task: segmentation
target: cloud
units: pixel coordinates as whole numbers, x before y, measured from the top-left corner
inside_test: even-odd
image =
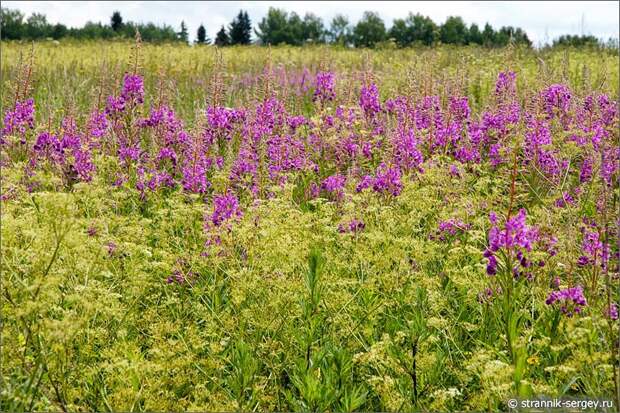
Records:
[[[204,24],[211,39],[222,25],[227,25],[241,9],[246,10],[255,26],[266,14],[270,6],[280,8],[303,15],[309,11],[322,18],[327,26],[335,14],[345,14],[353,24],[359,20],[365,10],[377,11],[390,27],[393,19],[405,17],[408,12],[419,13],[430,16],[436,23],[442,23],[450,15],[461,16],[467,24],[475,23],[481,26],[488,22],[496,28],[509,25],[523,28],[535,44],[548,41],[562,34],[591,34],[601,38],[618,37],[619,15],[619,3],[614,1],[544,2],[468,1],[427,2],[361,1],[354,2],[310,1],[290,1],[274,2],[252,1],[207,1],[201,2],[181,1],[177,2],[161,1],[80,1],[3,1],[3,7],[16,8],[28,15],[34,12],[44,13],[51,23],[61,23],[71,26],[81,26],[88,21],[107,23],[114,10],[119,10],[126,21],[149,22],[171,25],[178,30],[182,20],[186,22],[192,39],[199,25]]]

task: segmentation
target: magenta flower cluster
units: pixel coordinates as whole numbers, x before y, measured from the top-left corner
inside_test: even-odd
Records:
[[[362,231],[365,227],[365,223],[362,221],[358,219],[353,219],[348,222],[349,223],[343,224],[339,224],[338,228],[338,232],[341,233],[356,233]]]
[[[537,241],[539,237],[537,228],[526,225],[526,211],[522,208],[517,215],[512,217],[507,220],[502,229],[499,225],[496,214],[492,212],[490,215],[490,221],[492,225],[488,235],[489,245],[483,255],[488,259],[487,270],[487,274],[492,275],[497,274],[498,261],[495,253],[503,249],[507,256],[517,260],[518,264],[514,266],[511,270],[515,276],[519,276],[522,270],[528,270],[531,264],[524,253],[531,252],[533,243]],[[525,275],[529,278],[529,274]]]
[[[551,292],[546,300],[546,304],[551,305],[558,306],[561,312],[569,317],[571,317],[576,314],[580,314],[585,306],[587,306],[587,302],[583,292],[583,288],[579,285],[574,287]]]

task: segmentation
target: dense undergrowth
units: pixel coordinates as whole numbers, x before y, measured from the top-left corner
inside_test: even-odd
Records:
[[[128,52],[124,45],[88,44],[36,48],[33,60],[23,46],[3,43],[3,55],[23,59],[3,59],[2,208],[2,410],[78,410],[265,410],[280,411],[507,410],[506,401],[513,396],[561,396],[618,397],[618,151],[617,57],[580,52],[542,55],[516,50],[453,49],[359,52],[321,48],[228,49],[212,56],[182,47],[147,46]],[[106,59],[90,56],[96,46],[107,50]]]

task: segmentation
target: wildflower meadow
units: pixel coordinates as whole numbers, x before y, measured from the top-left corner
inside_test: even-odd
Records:
[[[619,339],[619,66],[617,50],[457,47],[355,50],[332,46],[280,47],[237,46],[226,48],[144,44],[137,42],[2,42],[1,233],[2,373],[0,411],[506,411],[509,398],[574,396],[620,400]]]

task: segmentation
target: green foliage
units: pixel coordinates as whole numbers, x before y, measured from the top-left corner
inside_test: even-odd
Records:
[[[445,44],[474,44],[489,47],[503,47],[511,43],[531,47],[532,43],[523,29],[509,26],[496,30],[487,22],[482,33],[476,23],[467,28],[461,17],[450,16],[444,24],[438,25],[431,19],[418,13],[414,15],[410,12],[406,18],[395,19],[391,28],[386,31],[385,25],[377,13],[365,12],[363,18],[352,29],[346,16],[336,15],[330,23],[329,30],[325,28],[322,19],[309,12],[302,18],[294,12],[288,13],[282,9],[271,8],[255,30],[260,43],[272,45],[284,44],[299,45],[329,42],[334,44],[361,47],[387,46],[386,40],[391,39],[400,47],[419,45],[432,46],[440,40]],[[159,26],[152,23],[123,22],[120,12],[115,11],[111,17],[109,25],[87,22],[82,28],[68,28],[62,23],[51,25],[42,14],[35,13],[25,20],[22,12],[3,8],[1,27],[3,39],[10,40],[52,38],[56,40],[67,37],[88,39],[133,38],[137,29],[145,42],[188,41],[187,29],[183,21],[179,33],[167,25]],[[228,31],[221,29],[215,42],[218,46],[250,44],[253,27],[247,11],[240,10],[228,27]],[[553,47],[591,47],[614,50],[618,50],[618,39],[603,40],[590,35],[563,35],[553,41]],[[197,40],[197,44],[210,43],[206,41]]]
[[[301,45],[308,43],[321,43],[325,41],[326,31],[320,18],[310,13],[306,14],[303,20],[294,11],[290,15],[282,9],[270,8],[267,15],[258,25],[259,29],[255,32],[263,44],[267,44],[276,45],[280,44]]]
[[[177,34],[178,39],[183,42],[186,43],[188,42],[189,36],[187,28],[184,22],[185,21],[182,21],[180,26],[180,30]]]
[[[68,28],[63,24],[59,23],[53,25],[48,22],[45,15],[35,12],[24,21],[24,15],[19,11],[2,8],[1,32],[3,40],[14,40],[29,39],[33,40],[50,38],[57,40],[68,37],[79,39],[99,39],[124,38],[130,39],[134,38],[136,30],[140,32],[143,40],[149,42],[177,41],[177,35],[171,27],[166,25],[159,26],[152,23],[144,23],[124,22],[119,12],[114,12],[110,21],[110,25],[105,25],[88,21],[82,28]]]
[[[421,44],[429,46],[434,44],[438,39],[438,28],[430,18],[425,17],[418,13],[414,15],[411,12],[406,19],[396,19],[389,33],[390,37],[394,38],[400,47],[406,47],[415,44]]]
[[[110,25],[112,29],[113,30],[117,32],[122,28],[123,24],[123,20],[121,15],[119,11],[114,11],[111,18],[111,22]]]
[[[351,29],[349,21],[347,17],[340,14],[335,16],[332,20],[330,25],[329,36],[330,40],[334,43],[340,45],[348,45],[351,40]]]
[[[210,39],[207,39],[205,26],[201,24],[197,30],[197,34],[196,41],[197,44],[208,44],[211,42]]]
[[[386,30],[385,25],[378,13],[367,11],[353,29],[353,42],[356,47],[372,47],[386,39]]]
[[[442,43],[449,44],[466,44],[468,32],[462,18],[459,17],[449,16],[446,21],[440,28],[440,39]]]
[[[288,14],[283,10],[270,7],[266,17],[258,24],[258,28],[255,32],[259,39],[265,44],[277,45],[282,43],[293,44],[293,39],[288,26]]]
[[[250,44],[252,28],[251,21],[246,11],[240,10],[239,14],[234,18],[229,27],[230,39],[230,44],[237,45],[245,45]],[[223,35],[220,39],[220,44],[228,44],[224,42]],[[224,29],[222,27],[221,33]],[[218,37],[220,34],[218,32]]]
[[[230,38],[226,31],[225,27],[222,25],[220,30],[217,32],[216,37],[214,43],[217,46],[223,47],[224,46],[228,46],[230,43]]]

